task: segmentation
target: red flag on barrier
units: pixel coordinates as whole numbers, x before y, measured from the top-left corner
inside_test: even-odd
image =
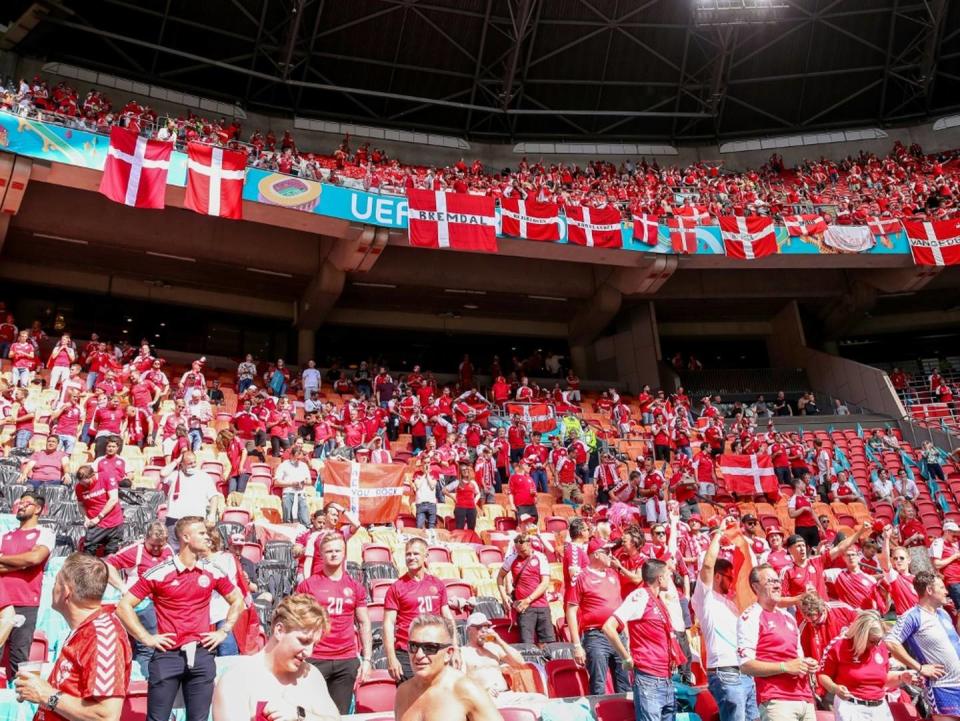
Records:
[[[416,247],[479,251],[493,253],[498,251],[496,235],[496,218],[493,198],[440,191],[408,189],[408,234],[410,245]]]
[[[724,454],[719,457],[719,470],[723,477],[727,492],[743,495],[760,495],[777,492],[779,485],[772,465],[772,461],[769,455],[760,455]]]
[[[602,208],[595,208],[580,206],[570,206],[565,209],[567,221],[567,236],[570,243],[591,247],[608,248],[622,248],[621,213],[617,208],[610,206]]]
[[[960,264],[960,219],[953,220],[920,222],[914,221],[902,221],[908,237],[914,263],[919,265],[942,266]]]
[[[821,215],[809,214],[797,215],[783,216],[784,224],[790,237],[796,237],[809,236],[825,232],[827,228],[827,224]]]
[[[544,433],[556,430],[556,421],[554,409],[551,405],[544,403],[520,403],[510,402],[505,404],[505,410],[510,417],[515,414],[519,415],[524,424],[534,432]]]
[[[726,253],[728,257],[747,260],[757,259],[779,252],[772,218],[733,216],[720,216],[719,222]]]
[[[655,215],[642,214],[632,216],[633,224],[633,237],[634,241],[644,243],[650,246],[655,246],[658,242],[659,217]]]
[[[159,209],[165,208],[165,194],[169,164],[174,144],[139,136],[134,131],[114,126],[110,132],[110,140],[105,166],[98,191],[111,200],[132,207]]]
[[[501,234],[505,236],[519,237],[531,240],[544,241],[558,241],[560,237],[560,224],[558,206],[554,203],[545,203],[517,198],[500,198],[501,217]]]
[[[229,150],[200,143],[190,142],[187,148],[188,161],[187,166],[187,182],[184,206],[200,214],[236,219],[242,219],[242,196],[247,156],[243,151]]]

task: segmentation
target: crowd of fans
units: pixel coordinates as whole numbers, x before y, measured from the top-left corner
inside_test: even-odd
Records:
[[[917,143],[907,147],[897,141],[887,156],[864,152],[836,161],[823,158],[805,161],[789,169],[777,153],[762,167],[741,172],[725,171],[721,162],[698,162],[685,167],[660,165],[657,160],[592,161],[585,164],[520,160],[516,167],[493,171],[478,160],[469,163],[462,158],[450,167],[405,164],[366,142],[354,146],[348,135],[331,154],[299,150],[291,132],[285,129],[279,142],[272,130],[256,129],[245,143],[241,140],[242,129],[237,121],[205,119],[190,112],[177,117],[159,117],[156,111],[133,100],[115,109],[105,95],[93,88],[81,100],[79,92],[62,81],[52,88],[39,75],[30,82],[9,78],[0,89],[0,107],[24,114],[37,113],[48,119],[99,132],[118,123],[172,142],[200,141],[241,148],[249,152],[251,166],[310,179],[351,185],[378,192],[402,194],[411,187],[502,197],[520,197],[566,205],[601,207],[612,204],[621,208],[627,220],[633,215],[686,216],[704,224],[715,223],[718,214],[767,215],[780,219],[785,215],[820,213],[830,223],[863,225],[873,218],[890,219],[904,218],[947,219],[956,217],[960,192],[957,152],[926,155]]]
[[[837,719],[889,718],[889,703],[916,703],[924,713],[960,712],[960,640],[953,629],[960,600],[960,533],[950,479],[960,459],[927,443],[915,451],[891,429],[857,435],[778,432],[776,403],[722,412],[714,401],[645,387],[637,396],[586,393],[572,371],[553,390],[497,371],[489,388],[478,389],[472,361],[464,356],[456,380],[444,385],[418,367],[396,378],[384,367],[290,369],[282,360],[260,366],[249,356],[230,374],[209,372],[202,358],[178,374],[152,348],[47,338],[39,325],[20,332],[10,315],[0,329],[5,371],[0,413],[6,420],[18,528],[0,537],[0,640],[7,644],[8,677],[22,699],[40,704],[47,718],[75,718],[80,707],[102,719],[120,718],[132,671],[147,678],[148,718],[167,718],[180,691],[190,718],[239,719],[326,719],[369,707],[372,690],[387,687],[396,718],[496,719],[504,708],[542,709],[565,690],[559,679],[538,687],[536,658],[550,671],[569,663],[592,696],[633,690],[631,718],[670,721],[686,683],[699,688],[704,719],[813,718],[816,708],[832,708]],[[405,465],[405,513],[387,525],[363,528],[356,514],[323,497],[322,465],[337,460]],[[74,498],[83,521],[75,553],[62,562],[51,601],[71,629],[50,674],[26,672],[41,596],[43,570],[67,529],[50,521],[50,509]],[[727,483],[729,453],[768,459],[778,485],[762,494],[735,492]],[[160,519],[130,531],[120,493],[140,488],[161,495]],[[543,427],[509,404],[548,405],[556,415]],[[101,602],[108,583],[124,592],[115,611]],[[219,676],[216,658],[241,655]]]

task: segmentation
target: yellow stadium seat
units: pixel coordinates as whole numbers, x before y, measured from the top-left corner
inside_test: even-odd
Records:
[[[498,599],[500,598],[498,586],[497,585],[495,579],[488,579],[486,580],[475,580],[471,582],[474,588],[475,595],[479,597],[482,596],[490,596]]]
[[[476,552],[473,548],[462,546],[451,548],[451,554],[452,562],[456,565],[463,567],[479,564]]]
[[[477,518],[475,529],[478,534],[483,531],[493,530],[495,527],[494,521],[488,518]]]
[[[429,564],[429,572],[436,577],[444,579],[455,579],[459,580],[461,578],[459,570],[453,563],[437,562]]]
[[[477,581],[491,580],[487,567],[480,564],[461,566],[460,569],[461,579],[472,582]]]
[[[488,503],[483,508],[483,517],[493,520],[506,514],[503,506],[497,503]]]

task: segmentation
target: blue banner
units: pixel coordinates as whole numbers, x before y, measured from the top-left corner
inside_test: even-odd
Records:
[[[303,212],[308,212],[349,221],[401,230],[407,227],[408,204],[405,197],[368,192],[248,167],[243,192],[243,199]],[[0,149],[30,157],[103,171],[108,144],[108,136],[28,119],[6,112],[0,112]],[[825,245],[819,237],[789,237],[784,226],[775,226],[780,254],[797,255],[837,255],[838,251]],[[632,223],[622,222],[623,250],[664,254],[673,252],[667,226],[660,224],[657,244],[653,246],[634,241]],[[695,231],[697,239],[697,255],[725,255],[719,226],[698,226]],[[866,254],[909,254],[905,232],[901,231],[891,236],[878,236],[876,244]],[[182,187],[186,185],[186,154],[176,150],[172,155],[167,184]],[[561,214],[561,244],[566,243],[566,224]]]

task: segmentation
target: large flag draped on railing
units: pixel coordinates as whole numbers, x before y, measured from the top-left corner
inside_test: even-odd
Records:
[[[496,216],[493,198],[462,193],[450,193],[439,191],[407,189],[409,245],[418,247],[477,251],[491,253],[498,252],[496,233]]]
[[[337,501],[358,516],[360,525],[392,523],[400,513],[405,489],[403,482],[405,466],[400,464],[379,464],[332,460],[327,460],[322,469],[324,502]]]
[[[168,170],[174,144],[139,136],[134,131],[114,126],[110,132],[110,142],[99,188],[99,192],[111,200],[132,207],[158,209],[164,209]]]
[[[778,482],[769,455],[747,454],[724,454],[719,457],[718,467],[723,477],[725,486],[728,492],[743,495],[758,495],[774,493],[778,490]]]

